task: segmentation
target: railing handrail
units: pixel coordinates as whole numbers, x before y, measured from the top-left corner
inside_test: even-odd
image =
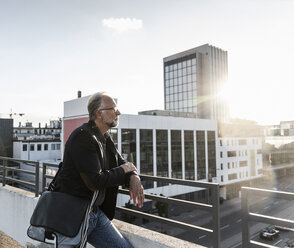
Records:
[[[192,202],[188,203],[187,201],[179,200],[174,198],[168,197],[170,198],[148,194],[145,194],[146,199],[152,199],[164,202],[168,201],[178,205],[192,205],[197,208],[206,211],[210,212],[212,215],[212,227],[211,229],[198,226],[161,217],[144,213],[134,210],[126,208],[118,207],[117,206],[117,210],[126,212],[132,215],[135,215],[160,222],[165,223],[184,229],[204,232],[206,234],[212,234],[212,243],[213,247],[220,248],[220,221],[219,198],[219,184],[215,183],[208,183],[202,182],[188,181],[180,179],[175,179],[162,177],[158,177],[140,174],[139,176],[142,180],[146,179],[156,181],[168,183],[179,184],[181,185],[211,189],[212,193],[212,204],[205,204]],[[129,190],[120,189],[119,192],[123,194],[128,194]]]
[[[155,181],[165,182],[170,183],[183,185],[188,186],[204,188],[213,188],[219,186],[219,184],[217,183],[207,182],[203,182],[188,180],[179,179],[163,177],[153,176],[140,174],[140,178],[143,179],[149,179]]]
[[[294,193],[287,192],[283,191],[277,191],[265,189],[256,188],[248,187],[241,187],[241,199],[242,221],[242,248],[263,248],[268,246],[260,242],[251,240],[250,237],[250,221],[269,224],[274,225],[289,227],[290,228],[294,226],[294,221],[261,214],[250,212],[249,207],[249,203],[248,199],[252,193],[255,196],[259,196],[275,198],[287,200],[294,200]]]
[[[39,162],[37,161],[29,160],[17,159],[8,157],[4,157],[0,156],[0,160],[12,161],[17,162],[29,163],[34,164],[39,164]]]
[[[2,169],[3,167],[2,174],[1,176],[0,174],[0,178],[2,178],[2,185],[4,186],[6,185],[6,181],[9,181],[21,184],[22,185],[26,185],[35,187],[35,197],[38,197],[39,195],[39,171],[40,165],[39,167],[39,162],[35,161],[31,161],[27,160],[10,158],[8,157],[4,157],[0,156],[0,161],[1,159],[3,161],[3,165],[0,166]],[[35,176],[35,183],[32,183],[25,181],[13,178],[7,176],[7,172],[8,170],[15,171],[17,171],[33,175]],[[8,167],[7,163],[8,161],[13,162],[27,163],[34,164],[35,166],[35,172],[27,171],[28,170],[19,169],[11,167]]]

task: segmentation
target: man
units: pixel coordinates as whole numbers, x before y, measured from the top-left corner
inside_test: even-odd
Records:
[[[143,207],[144,198],[143,188],[135,166],[131,163],[123,160],[107,131],[111,128],[117,126],[120,113],[114,100],[107,93],[99,92],[90,97],[88,104],[89,122],[84,124],[80,127],[73,131],[66,144],[64,154],[63,165],[56,181],[56,190],[74,195],[91,199],[93,192],[99,190],[99,194],[92,211],[90,217],[87,241],[95,247],[128,248],[132,246],[122,236],[110,221],[114,216],[118,186],[126,184],[130,187],[130,197],[133,201],[135,206]]]

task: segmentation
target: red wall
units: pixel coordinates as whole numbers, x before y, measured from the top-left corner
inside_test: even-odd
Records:
[[[64,147],[65,145],[67,140],[74,129],[82,125],[84,123],[89,121],[88,117],[86,118],[79,118],[64,120],[63,123],[64,137]]]

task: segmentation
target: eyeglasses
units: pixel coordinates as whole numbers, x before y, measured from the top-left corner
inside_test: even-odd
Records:
[[[97,110],[113,110],[114,113],[117,113],[118,109],[117,105],[116,107],[109,108],[99,109]]]

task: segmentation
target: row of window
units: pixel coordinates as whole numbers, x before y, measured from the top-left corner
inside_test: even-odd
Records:
[[[224,146],[227,145],[225,146],[233,145],[231,146],[243,145],[247,145],[247,141],[246,139],[242,139],[236,140],[238,139],[226,140],[227,141],[220,139],[220,146]],[[257,146],[259,144],[259,140],[257,139],[253,139],[252,142],[252,144],[256,144]]]
[[[165,74],[165,78],[166,80],[169,79],[180,77],[182,77],[193,74],[197,75],[196,74],[196,66],[192,66],[184,68],[178,70],[167,72]]]
[[[190,59],[176,63],[171,65],[165,66],[165,72],[168,72],[177,70],[188,67],[193,66],[197,65],[196,64],[196,58],[192,58],[194,59]]]
[[[196,84],[197,80],[197,78],[196,74],[192,74],[190,75],[181,77],[170,79],[165,79],[165,87],[169,87],[176,86],[188,83],[192,83]]]
[[[188,98],[188,95],[190,92],[192,96],[192,92],[195,93],[196,93],[195,96],[197,96],[197,90],[196,83],[195,84],[189,83],[190,84],[185,84],[173,87],[166,87],[165,89],[165,93],[166,95],[170,95],[174,94],[179,95],[179,93],[182,93],[184,98],[185,96],[186,94]]]
[[[227,157],[232,157],[243,156],[247,156],[248,154],[247,150],[239,150],[238,152],[236,151],[227,151]],[[220,154],[220,158],[223,158],[224,156],[223,152],[221,150]],[[261,152],[261,150],[257,150],[257,154],[260,154]]]
[[[232,163],[229,162],[227,163],[228,169],[231,169],[231,167],[233,168],[237,168],[238,166],[238,161],[234,161],[236,162],[230,162]],[[239,167],[246,167],[248,165],[247,160],[243,161],[239,161]],[[222,170],[224,169],[223,164],[222,162],[220,165],[221,166],[221,170]]]
[[[23,144],[22,149],[22,151],[28,151],[29,148],[29,151],[45,151],[49,150],[49,146],[50,144]],[[51,148],[50,150],[60,150],[60,144],[51,144]]]

